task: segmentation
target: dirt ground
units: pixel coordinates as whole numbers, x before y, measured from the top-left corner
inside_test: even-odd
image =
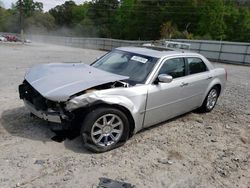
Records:
[[[211,113],[204,114],[190,113],[177,118],[139,133],[132,137],[124,146],[109,152],[101,154],[92,154],[82,147],[80,136],[72,140],[67,139],[61,143],[50,140],[54,135],[47,123],[41,120],[30,117],[18,96],[17,87],[22,82],[25,72],[33,65],[41,63],[60,62],[80,62],[91,63],[96,57],[101,56],[104,52],[99,51],[41,44],[28,44],[23,46],[19,44],[0,44],[0,150],[0,187],[87,187],[97,187],[99,183],[99,178],[104,177],[130,183],[138,188],[151,187],[155,188],[166,187],[239,187],[245,188],[250,187],[250,67],[221,64],[215,66],[224,67],[228,70],[228,81],[226,90],[220,98],[216,107]]]

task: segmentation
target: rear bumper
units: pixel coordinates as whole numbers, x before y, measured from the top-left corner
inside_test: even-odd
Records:
[[[24,103],[27,109],[33,114],[41,119],[51,122],[56,123],[62,123],[62,120],[68,118],[65,115],[60,113],[61,112],[51,111],[46,111],[36,110],[36,109],[33,104],[32,104],[28,101],[24,99]]]

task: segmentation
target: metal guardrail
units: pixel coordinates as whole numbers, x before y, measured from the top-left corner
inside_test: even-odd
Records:
[[[116,39],[100,38],[88,38],[68,37],[49,36],[37,35],[27,35],[26,39],[27,38],[31,39],[32,41],[48,43],[56,44],[61,45],[76,47],[92,49],[103,50],[110,50],[114,48],[125,46],[136,46],[141,45],[145,43],[149,43],[153,41],[140,41],[120,40]]]
[[[189,40],[178,39],[173,41],[183,42],[191,44],[190,50],[195,51],[204,55],[205,56],[209,59],[218,61],[223,62],[233,63],[244,64],[250,65],[250,43],[227,42],[223,41],[213,41],[193,40]]]
[[[223,41],[215,41],[195,40],[173,39],[170,41],[172,41],[190,44],[190,50],[202,54],[209,59],[216,61],[229,63],[233,63],[250,65],[250,43],[227,42]],[[68,46],[83,48],[102,50],[111,50],[111,49],[123,46],[135,46],[142,45],[146,43],[153,43],[156,41],[137,41],[123,40],[103,38],[90,38],[68,37],[51,36],[43,35],[26,35],[26,38],[38,42],[49,43],[54,44]]]

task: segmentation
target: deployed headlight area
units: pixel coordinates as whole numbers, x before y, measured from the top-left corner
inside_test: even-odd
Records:
[[[95,102],[103,100],[102,99],[102,95],[101,97],[99,93],[98,95],[98,91],[101,90],[116,88],[122,88],[120,87],[126,88],[130,87],[130,84],[126,82],[120,81],[117,81],[109,83],[94,87],[78,93],[70,97],[70,101],[69,99],[65,104],[65,109],[68,111],[72,111],[76,109],[81,107],[85,107]]]
[[[49,100],[45,98],[38,92],[25,80],[19,87],[19,95],[20,99],[23,99],[24,101],[25,106],[29,109],[32,114],[38,117],[51,122],[58,123],[62,123],[67,121],[71,121],[73,118],[73,114],[69,113],[64,110],[64,105],[66,105],[62,102],[57,102]]]
[[[93,95],[96,97],[91,97],[95,91],[114,88],[121,87],[129,87],[128,83],[121,81],[117,81],[109,83],[94,87],[78,93],[70,97],[69,101],[64,102],[54,101],[47,99],[44,97],[37,91],[25,80],[19,87],[19,93],[20,99],[23,99],[25,105],[30,111],[34,115],[47,121],[57,123],[66,123],[70,122],[74,119],[74,115],[72,111],[80,107],[84,107],[98,100],[96,94]]]

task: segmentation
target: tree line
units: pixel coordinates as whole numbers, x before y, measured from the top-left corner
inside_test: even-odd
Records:
[[[178,38],[193,39],[222,40],[246,42],[250,42],[250,8],[249,1],[239,0],[94,0],[78,5],[73,1],[67,1],[63,4],[55,7],[46,12],[43,11],[43,4],[32,0],[22,0],[21,5],[18,0],[10,9],[3,8],[0,1],[0,31],[5,32],[20,32],[20,9],[23,16],[24,29],[26,33],[84,37],[96,37],[113,38],[135,40],[155,40],[163,38]]]

